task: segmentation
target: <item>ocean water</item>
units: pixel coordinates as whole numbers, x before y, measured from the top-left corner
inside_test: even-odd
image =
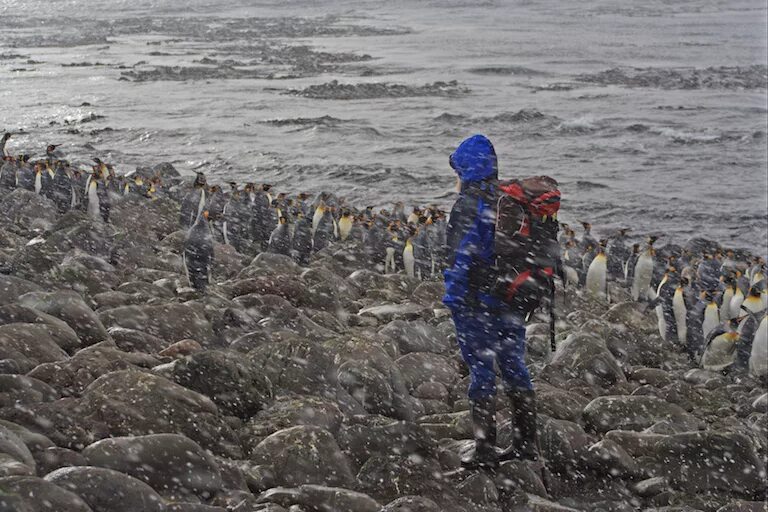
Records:
[[[661,244],[700,235],[765,254],[768,243],[768,207],[766,3],[761,0],[541,1],[453,0],[303,0],[299,1],[147,0],[0,0],[0,128],[16,133],[9,149],[40,156],[48,143],[60,144],[70,160],[86,164],[94,155],[112,162],[124,173],[139,165],[170,161],[183,172],[204,171],[214,180],[268,182],[285,191],[332,191],[361,206],[384,206],[398,199],[411,204],[451,204],[454,180],[447,156],[464,137],[480,131],[496,144],[503,178],[548,173],[562,182],[564,221],[590,220],[599,234],[606,235],[621,227],[632,227],[636,236],[662,234]]]

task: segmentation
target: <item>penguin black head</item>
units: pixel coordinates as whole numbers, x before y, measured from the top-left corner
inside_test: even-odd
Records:
[[[204,174],[205,173],[198,172],[195,179],[194,184],[195,187],[202,187],[206,186],[207,182],[206,178]]]
[[[52,144],[47,146],[46,151],[48,153],[54,152],[56,148],[60,146],[61,145],[56,145]]]
[[[267,184],[262,184],[262,189],[264,192],[268,192],[271,190],[272,186],[273,185]]]
[[[591,225],[589,222],[581,221],[581,224],[585,231],[590,231],[592,226]]]
[[[10,139],[12,135],[8,132],[5,132],[2,138],[3,141],[6,141]]]
[[[618,232],[621,237],[623,237],[627,235],[632,229],[633,228],[620,228]]]
[[[21,163],[25,163],[29,162],[30,158],[31,157],[27,154],[23,154],[19,156],[19,160]]]

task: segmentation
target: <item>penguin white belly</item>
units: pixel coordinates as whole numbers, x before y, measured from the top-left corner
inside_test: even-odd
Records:
[[[314,236],[315,232],[316,232],[324,213],[323,209],[318,207],[315,211],[313,216],[312,223],[312,235]]]
[[[704,314],[704,319],[702,325],[702,329],[703,337],[706,339],[709,334],[714,329],[720,324],[719,311],[717,306],[714,302],[707,305]]]
[[[749,362],[749,374],[753,377],[760,379],[764,379],[768,377],[768,317],[764,315],[754,336]]]
[[[702,357],[701,365],[704,369],[712,371],[720,371],[730,366],[734,363],[736,354],[735,345],[738,339],[738,334],[734,333],[725,333],[714,338],[705,351]]]
[[[349,236],[352,229],[352,222],[351,218],[347,217],[342,217],[339,221],[338,226],[339,224],[339,236],[342,241],[346,240]]]
[[[635,271],[632,289],[632,294],[633,300],[638,301],[641,297],[646,299],[653,275],[653,258],[647,255],[642,255],[638,260],[635,267]]]
[[[40,194],[42,187],[42,173],[39,172],[35,174],[35,176],[34,189],[36,194]]]
[[[734,293],[733,289],[729,287],[724,292],[722,298],[722,303],[720,309],[720,319],[724,322],[732,318],[730,310],[730,306]]]
[[[390,268],[393,273],[396,271],[394,254],[395,256],[395,251],[393,247],[386,247],[385,268],[385,273],[389,273]]]
[[[659,332],[662,339],[666,340],[667,327],[663,312],[663,308],[661,304],[660,304],[655,307],[655,311],[657,318],[657,323]]]
[[[565,265],[564,264],[563,268],[565,276],[565,286],[577,286],[579,282],[578,272],[572,267]]]
[[[98,195],[97,190],[97,185],[95,182],[91,182],[88,191],[88,203],[87,210],[88,214],[92,219],[97,221],[102,220],[100,209],[100,204]]]
[[[603,254],[598,254],[593,260],[588,269],[585,286],[588,292],[598,295],[605,295],[606,289],[607,257]]]
[[[198,205],[197,211],[194,222],[203,213],[205,207],[206,197],[205,190],[201,188],[201,192],[200,199]]]
[[[730,301],[729,310],[730,318],[735,318],[740,316],[742,303],[744,302],[744,296],[740,289],[737,289]]]
[[[415,277],[415,260],[413,252],[413,246],[409,243],[407,243],[405,248],[403,254],[404,265],[406,273],[409,277]]]
[[[675,293],[673,299],[673,310],[675,321],[678,341],[685,344],[687,336],[687,313],[683,294],[681,288],[678,288]]]

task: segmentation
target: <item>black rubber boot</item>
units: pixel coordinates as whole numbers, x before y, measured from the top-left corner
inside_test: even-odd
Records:
[[[512,445],[499,455],[499,461],[516,460],[538,460],[537,435],[537,417],[535,391],[531,390],[514,390],[507,393],[511,401],[515,430]]]
[[[496,434],[495,401],[494,397],[477,400],[470,400],[470,410],[473,426],[475,441],[475,451],[469,458],[462,460],[461,464],[463,469],[472,470],[484,469],[493,471],[498,468],[499,461],[495,445],[496,443]]]

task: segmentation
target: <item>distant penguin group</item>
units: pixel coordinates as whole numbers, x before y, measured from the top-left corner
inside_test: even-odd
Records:
[[[628,229],[622,229],[607,238],[595,241],[591,224],[584,222],[582,239],[578,239],[573,229],[563,223],[560,237],[562,272],[566,287],[582,287],[585,292],[602,300],[610,300],[608,283],[612,281],[628,288],[632,299],[646,304],[656,314],[660,336],[687,354],[693,362],[709,370],[744,372],[768,377],[768,343],[766,339],[768,302],[766,279],[766,262],[763,257],[744,254],[739,257],[734,250],[724,250],[720,248],[686,248],[672,245],[656,250],[657,236],[649,236],[642,242],[627,246]]]

